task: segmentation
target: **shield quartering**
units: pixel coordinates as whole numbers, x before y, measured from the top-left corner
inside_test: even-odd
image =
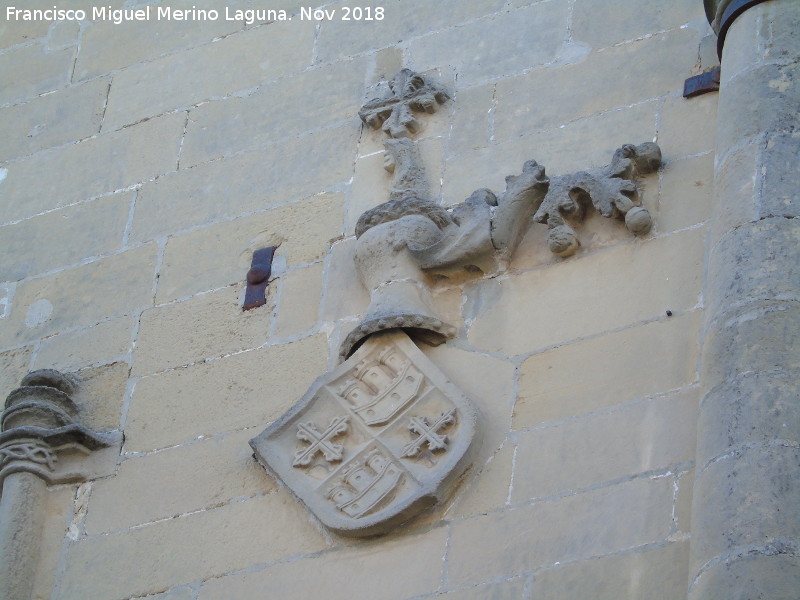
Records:
[[[471,464],[477,424],[477,413],[471,402],[415,345],[403,331],[393,331],[371,336],[351,357],[337,368],[316,380],[304,397],[282,417],[250,442],[258,461],[282,480],[328,528],[345,535],[364,536],[384,533],[440,500]]]

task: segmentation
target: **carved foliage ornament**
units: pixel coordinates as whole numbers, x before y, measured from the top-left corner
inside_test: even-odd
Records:
[[[257,460],[281,479],[306,506],[330,529],[345,535],[366,536],[385,532],[438,501],[471,463],[471,448],[477,425],[477,413],[470,400],[433,365],[404,333],[396,331],[370,337],[348,360],[317,380],[302,399],[286,414],[251,441]]]
[[[604,217],[620,219],[634,235],[643,235],[651,229],[651,214],[639,203],[635,178],[657,170],[661,163],[661,151],[655,143],[620,146],[607,167],[548,178],[544,167],[532,159],[524,163],[521,174],[506,177],[506,191],[498,195],[487,189],[478,189],[462,204],[446,209],[431,199],[423,166],[414,141],[407,137],[417,126],[407,128],[404,133],[391,124],[398,120],[398,107],[420,97],[428,98],[425,105],[432,109],[438,101],[448,99],[444,94],[436,95],[437,88],[417,74],[404,69],[390,84],[394,96],[366,103],[360,114],[369,127],[382,127],[393,139],[386,140],[385,167],[393,176],[389,199],[361,215],[355,229],[357,239],[355,262],[361,282],[371,295],[371,301],[363,320],[346,337],[340,348],[340,358],[344,361],[369,335],[382,330],[401,328],[423,342],[437,344],[455,336],[457,330],[435,313],[426,280],[427,274],[444,274],[456,268],[491,273],[504,269],[533,221],[548,225],[548,243],[552,252],[563,258],[575,254],[580,244],[574,225],[583,220],[588,209],[593,208]]]

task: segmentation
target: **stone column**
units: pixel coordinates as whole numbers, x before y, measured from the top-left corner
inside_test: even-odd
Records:
[[[30,600],[38,565],[48,484],[73,483],[113,472],[122,439],[120,432],[96,432],[80,424],[78,407],[70,395],[76,390],[73,378],[54,370],[46,369],[29,373],[22,381],[22,385],[10,393],[0,416],[0,600]]]
[[[695,486],[693,496],[689,599],[796,599],[800,585],[800,289],[800,15],[798,0],[743,1],[739,0],[705,0],[707,14],[721,40],[721,78],[716,147],[714,209],[709,241],[704,295],[706,307],[701,374],[704,396],[700,407]]]
[[[0,600],[30,600],[39,558],[43,523],[44,507],[48,484],[37,475],[22,471],[7,476],[2,484],[2,497],[0,497],[0,558]]]

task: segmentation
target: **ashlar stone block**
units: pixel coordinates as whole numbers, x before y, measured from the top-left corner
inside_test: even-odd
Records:
[[[262,85],[252,94],[244,98],[234,97],[201,105],[191,111],[181,157],[181,165],[195,165],[240,151],[264,145],[282,139],[295,137],[305,132],[322,127],[336,121],[349,120],[356,114],[364,94],[364,72],[366,68],[366,58],[339,62],[327,67],[309,70]],[[308,92],[315,89],[318,93]]]
[[[461,0],[442,0],[435,2],[424,0],[391,0],[382,5],[385,10],[383,19],[370,21],[344,21],[337,18],[321,23],[318,45],[318,61],[326,62],[397,44],[398,40],[407,40],[486,15],[493,14],[503,7],[504,0],[475,0],[468,2]],[[336,17],[342,16],[341,10],[344,5],[340,3]],[[349,7],[359,5],[355,3],[348,3]]]
[[[538,4],[474,21],[462,26],[433,33],[412,41],[409,50],[417,69],[426,70],[446,64],[454,66],[458,74],[458,83],[461,88],[525,71],[554,60],[560,50],[567,30],[568,3]]]
[[[126,425],[126,449],[136,452],[164,448],[204,436],[242,429],[277,419],[306,390],[317,374],[323,372],[327,365],[328,345],[324,335],[316,335],[292,343],[262,348],[142,378],[134,389]],[[203,399],[202,410],[197,409],[197,398]]]
[[[288,267],[312,262],[324,258],[333,240],[341,237],[343,214],[343,199],[341,194],[320,194],[301,201],[173,237],[168,241],[161,270],[156,298],[158,302],[167,302],[184,296],[243,282],[252,260],[252,253],[259,248],[278,246],[274,261],[284,260]]]
[[[667,94],[682,88],[684,79],[691,74],[691,68],[696,61],[700,33],[692,29],[679,29],[654,36],[648,39],[611,48],[605,51],[592,53],[580,63],[539,70],[497,82],[495,129],[498,140],[503,140],[564,123],[602,111],[627,106]],[[573,88],[576,81],[580,81],[585,93],[564,94],[562,90]],[[685,65],[685,71],[675,70],[675,64]],[[670,61],[664,61],[664,56],[670,56]]]
[[[111,253],[122,246],[123,235],[130,211],[132,192],[121,192],[110,196],[53,211],[13,224],[0,227],[0,254],[6,258],[0,266],[0,281],[14,281],[52,271],[65,266],[77,264],[84,259]]]
[[[70,546],[65,559],[65,570],[60,582],[59,599],[92,598],[125,598],[153,594],[183,584],[220,576],[228,572],[287,558],[293,555],[320,552],[330,545],[317,528],[308,521],[302,510],[286,493],[278,492],[261,497],[162,521],[149,526],[80,540]]]
[[[81,328],[111,317],[124,315],[151,305],[157,248],[151,244],[40,278],[26,281],[17,286],[8,320],[0,333],[0,345],[8,346],[46,337],[69,328]],[[127,290],[123,295],[118,291],[122,289]]]
[[[144,241],[173,234],[183,230],[257,212],[319,194],[346,183],[352,176],[358,131],[349,126],[312,133],[283,143],[278,143],[204,165],[200,168],[182,169],[143,186],[138,196],[131,237],[133,241]],[[297,169],[298,164],[304,165],[304,169]]]
[[[132,375],[146,375],[244,350],[255,348],[266,342],[271,315],[266,311],[242,311],[240,298],[241,285],[227,287],[215,292],[196,296],[185,301],[149,309],[142,313],[137,337],[132,370]],[[202,328],[197,329],[197,323],[203,323]]]
[[[640,244],[629,244],[560,265],[558,269],[552,268],[532,271],[500,282],[500,293],[482,303],[469,330],[469,341],[482,349],[515,355],[585,337],[655,317],[669,310],[676,312],[690,309],[696,305],[700,291],[701,263],[703,252],[703,231],[690,230],[663,238],[648,240]],[[559,318],[543,318],[544,312],[529,310],[529,294],[532,289],[538,290],[538,304],[556,309]],[[598,290],[591,303],[587,301],[585,290]],[[638,298],[635,304],[628,302],[631,296]],[[572,283],[581,287],[579,293]]]
[[[255,598],[261,596],[280,598],[307,598],[324,597],[329,600],[351,600],[355,598],[369,598],[387,600],[401,600],[436,591],[440,585],[443,565],[441,560],[447,544],[447,528],[435,528],[420,535],[404,536],[381,542],[379,548],[372,544],[361,544],[352,548],[340,547],[322,557],[309,557],[273,565],[259,571],[243,572],[204,582],[199,594],[199,600],[228,600],[232,598]]]
[[[665,3],[660,0],[640,0],[634,7],[626,0],[578,0],[573,9],[572,33],[575,40],[586,43],[597,49],[606,47],[664,30],[675,29],[695,19],[703,18],[703,4],[692,0],[681,0]]]
[[[521,433],[515,462],[514,483],[511,502],[523,502],[533,498],[544,498],[651,471],[668,469],[693,460],[695,452],[698,394],[698,388],[692,388],[685,392],[635,403],[609,413],[586,416],[560,424]]]
[[[449,585],[456,586],[479,583],[504,575],[511,575],[562,562],[572,561],[616,552],[636,546],[663,540],[667,537],[672,520],[673,482],[669,479],[639,479],[606,488],[463,520],[452,525],[448,563]]]
[[[619,600],[623,598],[642,600],[685,600],[688,569],[689,541],[684,541],[637,552],[605,557],[544,570],[535,576],[532,588],[533,598],[591,598],[595,600]]]
[[[13,49],[0,55],[0,80],[14,83],[14,85],[4,85],[0,93],[0,105],[15,103],[64,87],[69,82],[70,72],[74,59],[74,49],[70,48],[49,52],[40,44],[32,44]]]
[[[36,98],[26,103],[13,106],[0,110],[0,161],[30,154],[47,148],[90,137],[99,131],[110,82],[102,77],[80,85],[70,86]]]
[[[278,23],[246,30],[195,48],[129,67],[115,75],[110,94],[103,126],[104,130],[113,129],[173,110],[192,106],[206,100],[225,96],[304,69],[310,64],[313,45],[314,25],[297,19],[290,22]]]
[[[223,505],[231,501],[274,491],[275,483],[263,477],[263,472],[253,460],[247,441],[253,431],[246,431],[199,441],[140,457],[130,458],[122,462],[115,477],[97,481],[93,485],[85,526],[87,535],[123,530],[135,526]],[[131,489],[137,490],[134,502],[131,497]]]
[[[7,165],[7,176],[1,183],[3,194],[16,200],[0,205],[0,222],[8,222],[33,216],[45,211],[75,203],[123,189],[153,178],[157,175],[175,170],[185,121],[185,114],[173,114],[143,122],[125,129],[40,153]]]
[[[685,315],[677,316],[570,344],[566,344],[532,356],[523,362],[520,369],[519,395],[514,410],[513,428],[520,429],[564,419],[618,405],[632,400],[681,388],[696,381],[699,350],[697,342],[701,315],[696,311]],[[615,356],[614,361],[597,360],[598,356]],[[659,352],[651,351],[654,344],[660,348]]]

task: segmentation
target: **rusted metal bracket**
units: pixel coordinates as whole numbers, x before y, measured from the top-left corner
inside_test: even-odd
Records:
[[[271,266],[275,251],[277,247],[268,247],[254,251],[250,269],[246,277],[247,285],[243,307],[244,311],[252,309],[266,304],[266,290],[271,272]]]
[[[718,91],[720,86],[720,66],[710,71],[686,79],[684,85],[683,98],[689,98],[711,92]]]

